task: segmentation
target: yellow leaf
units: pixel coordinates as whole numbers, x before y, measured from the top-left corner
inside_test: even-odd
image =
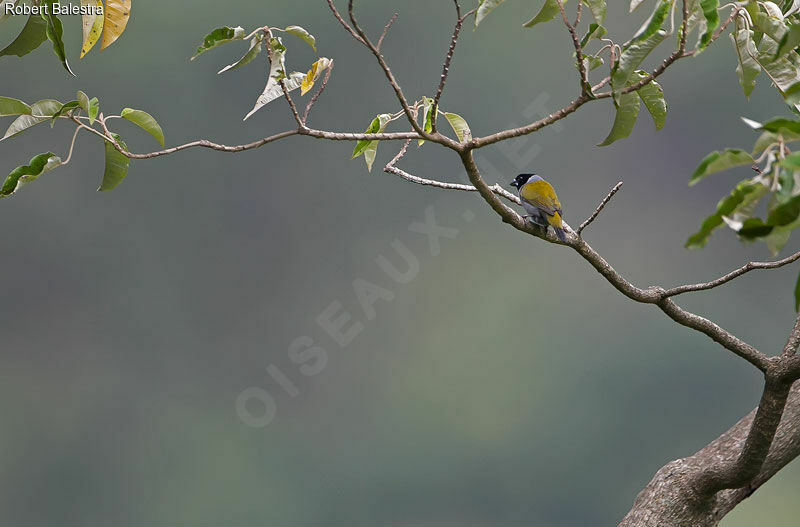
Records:
[[[101,50],[106,48],[118,39],[124,31],[129,19],[131,6],[131,0],[106,0],[106,8],[104,11],[104,29]]]
[[[330,59],[322,57],[312,65],[301,84],[301,95],[304,95],[313,88],[315,82],[323,71],[329,67],[331,62]]]
[[[84,57],[96,43],[99,39],[104,25],[104,16],[96,14],[87,14],[82,16],[83,32],[83,43],[81,51],[80,58]],[[104,11],[102,1],[100,0],[81,0],[81,6],[94,6],[96,9],[94,13]]]

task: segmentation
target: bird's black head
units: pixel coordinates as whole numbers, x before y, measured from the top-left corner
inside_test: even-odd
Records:
[[[527,173],[523,173],[516,176],[515,180],[510,183],[511,186],[518,189],[522,187],[529,179],[535,176],[535,174]]]

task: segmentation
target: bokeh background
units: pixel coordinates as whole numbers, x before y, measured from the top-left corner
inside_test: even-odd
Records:
[[[571,251],[524,237],[503,225],[476,196],[410,185],[379,170],[400,144],[381,144],[371,175],[361,159],[349,161],[352,144],[293,138],[242,155],[196,150],[132,164],[128,179],[113,193],[95,193],[103,172],[102,144],[82,134],[73,161],[0,203],[3,272],[0,281],[0,524],[11,526],[423,526],[614,526],[655,471],[669,460],[693,453],[748,412],[757,403],[761,381],[753,369],[706,338],[674,324],[656,309],[627,301]],[[716,175],[690,190],[687,177],[709,151],[727,146],[749,148],[756,137],[738,118],[765,119],[787,111],[763,77],[749,102],[742,95],[735,76],[735,55],[726,36],[704,54],[677,64],[661,79],[670,107],[666,129],[657,133],[644,109],[632,138],[598,149],[614,118],[610,100],[591,103],[557,126],[513,143],[481,150],[479,160],[488,180],[506,183],[519,171],[535,170],[555,184],[572,225],[582,221],[619,179],[626,184],[585,237],[634,283],[670,285],[712,278],[750,259],[770,258],[763,245],[742,246],[730,232],[719,231],[703,251],[683,250],[684,241],[747,169]],[[68,78],[46,45],[24,59],[0,58],[0,94],[34,101],[43,98],[72,99],[79,88],[98,98],[107,115],[127,106],[147,110],[159,119],[170,146],[203,137],[234,145],[291,127],[288,109],[277,100],[242,124],[264,84],[264,60],[219,77],[215,72],[244,53],[244,45],[220,47],[191,63],[187,60],[208,29],[221,25],[302,25],[317,36],[319,54],[336,59],[332,81],[311,118],[313,127],[362,131],[375,114],[398,108],[372,57],[337,25],[322,1],[139,2],[123,37],[109,49],[78,60],[80,19],[65,19],[68,53],[78,77]],[[569,38],[560,23],[520,28],[539,6],[511,0],[474,31],[465,29],[441,107],[465,116],[477,136],[528,121],[566,104],[577,91]],[[401,12],[383,50],[410,98],[433,94],[454,19],[449,0],[397,2],[361,2],[358,17],[375,36],[395,9]],[[793,322],[794,267],[749,276],[712,292],[681,297],[682,302],[770,353],[778,353]],[[726,518],[723,526],[797,526],[800,465],[793,463]],[[65,154],[72,130],[61,122],[52,130],[44,125],[0,145],[2,169],[8,171],[42,151]],[[456,157],[430,144],[409,153],[401,166],[421,176],[458,181],[462,176]],[[352,341],[341,347],[315,321],[332,304],[364,327]],[[289,356],[290,343],[305,335],[326,352],[324,368],[307,376]],[[375,262],[381,255],[403,268],[395,247],[399,240],[419,262],[419,273],[406,285],[391,281]],[[408,228],[430,209],[439,224],[458,230],[433,256],[426,237]],[[357,278],[382,286],[391,300],[376,300],[374,318],[368,320],[353,291]],[[624,41],[646,16],[610,5],[609,33]],[[158,148],[151,138],[128,123],[113,123],[135,152]],[[315,59],[309,47],[287,36],[289,66],[302,71]],[[1,44],[11,41],[23,19],[0,26]],[[242,393],[268,397],[274,408],[254,398],[236,411]],[[272,408],[274,416],[265,428],[247,425]]]

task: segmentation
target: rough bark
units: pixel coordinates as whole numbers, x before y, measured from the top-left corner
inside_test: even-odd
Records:
[[[791,388],[782,417],[768,454],[756,477],[743,488],[722,490],[705,497],[697,487],[697,483],[710,468],[735,463],[742,452],[756,414],[755,409],[723,434],[692,456],[673,461],[661,468],[637,497],[632,508],[619,525],[623,527],[710,527],[717,526],[723,517],[742,501],[754,493],[759,487],[800,454],[800,382],[796,382]]]

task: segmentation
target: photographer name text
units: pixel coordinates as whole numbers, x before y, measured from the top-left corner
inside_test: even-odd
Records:
[[[102,5],[78,5],[55,2],[51,4],[34,5],[6,3],[3,4],[3,15],[23,15],[27,16],[36,15],[94,15],[101,16],[104,14]]]

